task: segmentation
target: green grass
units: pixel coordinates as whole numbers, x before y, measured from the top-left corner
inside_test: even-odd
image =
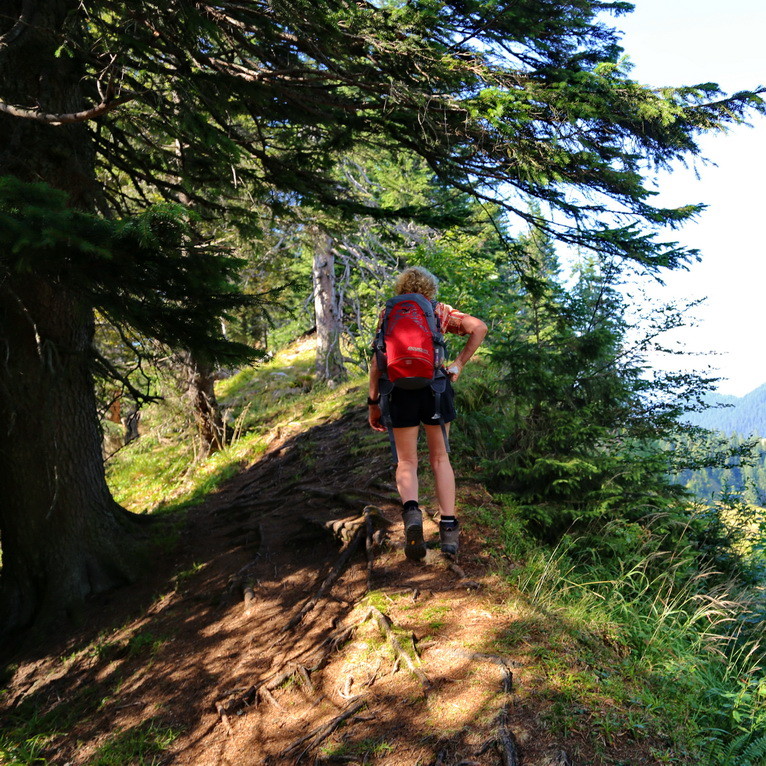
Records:
[[[365,760],[379,758],[394,752],[395,748],[392,744],[382,739],[376,738],[366,738],[357,742],[345,742],[341,744],[328,744],[321,747],[319,751],[322,756],[326,759],[347,757]]]
[[[419,616],[431,630],[438,631],[446,625],[446,617],[451,610],[449,606],[445,605],[438,605],[436,606],[429,606],[421,611]]]
[[[360,375],[333,389],[314,384],[313,351],[287,349],[266,363],[244,369],[216,384],[216,394],[226,419],[229,442],[223,450],[198,460],[195,434],[174,400],[149,405],[142,420],[142,436],[116,453],[107,463],[107,479],[115,499],[125,507],[137,513],[176,514],[200,502],[228,479],[245,469],[266,450],[268,435],[281,428],[306,430],[339,416],[351,405],[358,405],[362,396],[358,391],[366,379]],[[354,449],[361,452],[379,449],[380,441],[371,433],[354,440]],[[305,460],[315,459],[308,450]]]
[[[491,529],[496,566],[527,600],[522,615],[497,638],[491,650],[518,652],[529,645],[530,670],[540,678],[539,689],[550,701],[544,716],[551,729],[566,737],[578,732],[601,744],[600,758],[617,742],[664,739],[665,746],[652,745],[657,763],[703,763],[714,766],[752,763],[747,752],[758,753],[759,739],[766,730],[766,679],[761,668],[759,632],[742,628],[751,605],[742,590],[698,569],[694,551],[687,548],[682,535],[672,539],[628,524],[603,530],[602,558],[583,554],[583,540],[565,538],[553,550],[529,538],[509,498],[501,512],[484,508],[468,509],[473,519]],[[616,546],[617,555],[608,555],[609,544]]]
[[[89,766],[154,766],[165,761],[164,754],[181,732],[177,729],[167,725],[156,719],[151,719],[136,726],[113,734],[98,750],[94,758],[89,761]]]
[[[14,711],[12,715],[6,717],[3,728],[0,732],[0,763],[4,766],[27,766],[50,763],[43,755],[51,743],[68,733],[76,723],[86,719],[97,711],[110,693],[110,686],[105,682],[91,685],[70,693],[58,704],[44,709],[34,700],[24,700]]]

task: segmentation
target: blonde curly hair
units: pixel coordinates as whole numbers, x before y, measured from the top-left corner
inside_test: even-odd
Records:
[[[408,293],[420,293],[430,300],[434,300],[438,290],[438,280],[433,274],[423,267],[418,266],[414,266],[406,269],[399,275],[396,281],[395,287],[397,295]]]

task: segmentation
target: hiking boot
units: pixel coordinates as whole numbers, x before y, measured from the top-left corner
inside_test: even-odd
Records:
[[[402,514],[405,530],[405,553],[406,557],[412,560],[418,561],[425,557],[426,553],[426,548],[423,536],[422,511],[416,507],[403,511]]]
[[[459,524],[457,521],[451,522],[440,521],[439,526],[440,542],[440,546],[442,553],[452,556],[457,556],[459,548]]]

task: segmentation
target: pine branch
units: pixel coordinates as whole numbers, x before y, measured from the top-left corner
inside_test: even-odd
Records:
[[[92,108],[75,113],[57,114],[46,113],[39,110],[15,106],[0,101],[0,111],[14,117],[33,120],[52,125],[60,125],[77,123],[95,119],[104,115],[122,105],[139,97],[138,93],[131,93],[104,102]]]

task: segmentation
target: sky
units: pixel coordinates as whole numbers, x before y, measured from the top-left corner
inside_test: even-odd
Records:
[[[766,117],[753,117],[751,127],[739,126],[724,134],[704,137],[700,142],[705,157],[716,164],[687,169],[682,167],[656,178],[659,203],[668,205],[701,202],[709,206],[697,220],[670,234],[682,244],[701,250],[702,262],[691,265],[689,271],[664,275],[665,287],[651,285],[652,294],[664,300],[707,299],[695,312],[697,324],[678,331],[676,338],[689,352],[714,351],[716,356],[689,360],[686,367],[713,367],[722,378],[717,387],[721,393],[742,396],[766,382],[766,213]],[[766,2],[759,0],[636,0],[634,13],[614,19],[612,24],[623,32],[622,45],[634,66],[632,77],[642,83],[654,86],[717,82],[726,93],[766,85]]]

